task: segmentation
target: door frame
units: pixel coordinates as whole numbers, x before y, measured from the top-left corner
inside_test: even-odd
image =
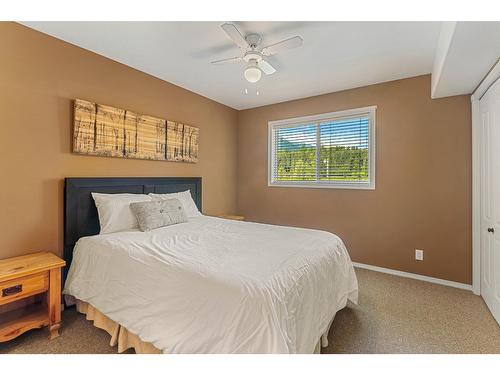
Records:
[[[480,154],[482,146],[481,121],[480,110],[480,100],[488,90],[500,77],[500,58],[497,61],[480,83],[471,96],[472,132],[472,290],[474,294],[480,295],[481,291],[481,240],[480,217],[481,193]]]

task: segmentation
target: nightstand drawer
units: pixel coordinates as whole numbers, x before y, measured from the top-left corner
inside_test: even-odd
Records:
[[[0,305],[33,295],[47,291],[49,286],[48,275],[48,271],[15,279],[14,279],[0,283]]]

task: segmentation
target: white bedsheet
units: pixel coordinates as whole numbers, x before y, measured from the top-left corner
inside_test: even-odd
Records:
[[[184,223],[157,229],[150,232],[130,231],[81,238],[75,247],[73,260],[65,286],[64,293],[89,303],[113,320],[166,353],[311,353],[337,311],[346,306],[347,298],[357,303],[357,280],[348,254],[342,241],[335,235],[322,231],[235,221],[203,216]]]

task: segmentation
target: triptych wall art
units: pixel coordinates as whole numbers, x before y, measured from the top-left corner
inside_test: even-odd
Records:
[[[73,152],[88,155],[183,162],[195,163],[198,161],[199,129],[185,124],[136,113],[126,110],[82,100],[77,98],[74,103],[74,117]]]

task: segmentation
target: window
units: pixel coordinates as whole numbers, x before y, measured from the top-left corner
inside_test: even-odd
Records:
[[[375,189],[375,114],[376,106],[269,122],[269,186],[316,187],[362,189]]]

